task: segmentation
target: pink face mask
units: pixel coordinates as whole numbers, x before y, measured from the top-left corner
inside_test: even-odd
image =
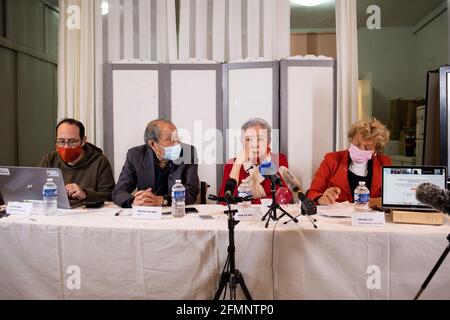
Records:
[[[368,150],[368,151],[360,149],[353,144],[351,144],[349,150],[352,161],[356,163],[366,163],[372,158],[374,154],[374,150]]]

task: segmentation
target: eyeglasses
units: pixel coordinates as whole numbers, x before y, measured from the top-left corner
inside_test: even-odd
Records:
[[[57,141],[56,139],[56,145],[60,147],[64,147],[66,144],[70,147],[74,147],[78,145],[79,142],[80,144],[81,139],[76,140],[72,139],[66,140],[62,139],[58,139]]]

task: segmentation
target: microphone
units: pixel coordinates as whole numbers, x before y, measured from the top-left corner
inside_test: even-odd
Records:
[[[302,186],[300,182],[291,172],[288,168],[282,166],[278,169],[281,175],[286,183],[288,187],[292,192],[297,194],[299,198],[302,203],[302,213],[309,216],[317,214],[317,207],[315,203],[311,200],[303,193]]]
[[[448,190],[444,190],[430,183],[426,183],[419,186],[416,191],[416,199],[423,204],[428,205],[439,211],[449,214],[450,212],[450,194]]]
[[[210,195],[209,194],[208,199],[212,201],[223,202],[227,202],[227,200],[231,200],[230,203],[239,203],[243,202],[252,201],[253,200],[253,196],[239,197],[233,197],[229,198],[223,197],[219,197],[214,195]]]
[[[235,190],[237,186],[237,181],[234,179],[230,178],[226,181],[225,188],[225,198],[226,198],[228,203],[231,203],[234,195]]]
[[[237,186],[237,181],[234,179],[230,178],[226,181],[225,185],[224,190],[225,197],[220,197],[213,195],[209,195],[208,198],[210,200],[220,202],[227,202],[225,203],[230,204],[249,201],[253,200],[253,196],[241,197],[235,197],[234,194],[235,190]]]
[[[274,165],[270,162],[264,162],[260,165],[259,170],[261,175],[266,178],[270,179],[273,185],[277,185],[281,187],[282,186],[282,182],[281,178],[277,175],[277,170]]]

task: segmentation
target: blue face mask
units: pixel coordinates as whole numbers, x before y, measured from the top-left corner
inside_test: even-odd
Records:
[[[163,148],[165,152],[163,157],[165,160],[172,161],[178,160],[180,158],[182,149],[181,144],[177,144],[177,145],[169,147],[163,147]]]

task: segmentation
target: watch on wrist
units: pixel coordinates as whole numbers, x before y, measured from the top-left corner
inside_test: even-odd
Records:
[[[170,198],[167,194],[166,196],[163,196],[163,206],[169,206],[170,204]]]

